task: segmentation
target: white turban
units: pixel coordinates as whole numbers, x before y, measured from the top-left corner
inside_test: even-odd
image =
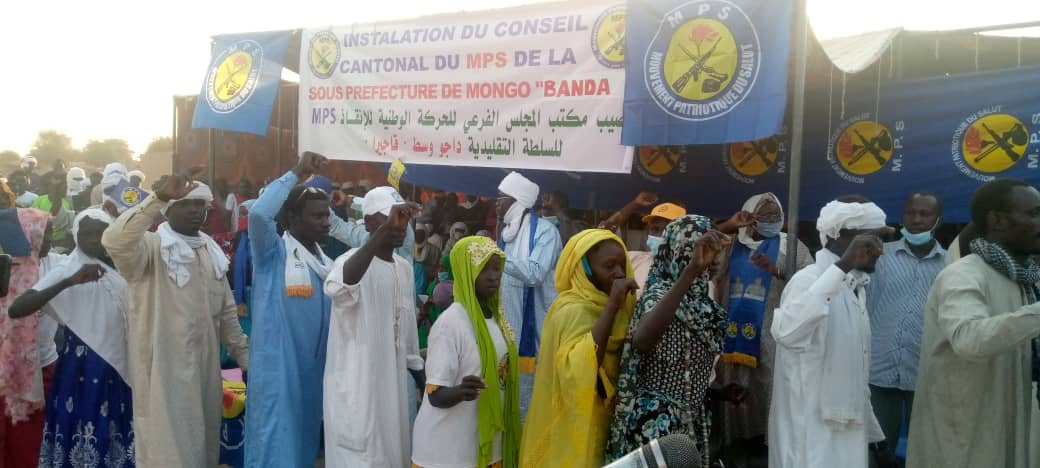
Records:
[[[133,170],[135,171],[130,171],[127,176],[128,178],[136,176],[140,178],[141,180],[142,185],[146,179],[146,176],[142,171],[138,170]]]
[[[27,168],[30,164],[35,165],[39,165],[35,157],[29,155],[22,157],[20,163],[20,167],[24,169]]]
[[[208,206],[214,199],[211,189],[206,184],[199,182],[194,182],[198,185],[182,198],[178,199],[170,200],[166,207],[162,209],[162,214],[165,216],[167,209],[172,206],[181,201],[190,200],[204,200]]]
[[[85,172],[82,168],[76,167],[71,167],[66,175],[67,189],[67,196],[75,196],[84,190],[89,186],[89,182],[86,178]]]
[[[826,246],[828,239],[839,239],[841,230],[846,229],[858,230],[867,229],[879,229],[886,225],[886,214],[875,203],[848,203],[837,201],[831,201],[822,208],[817,223],[817,229],[820,234],[822,245]]]
[[[72,224],[71,232],[74,240],[78,243],[78,234],[81,221],[86,218],[90,218],[94,220],[100,221],[110,225],[115,220],[106,212],[99,208],[88,208],[88,209],[81,211],[75,218]]]
[[[105,166],[102,174],[106,177],[113,174],[118,174],[123,176],[127,176],[127,170],[126,166],[121,163],[110,163]]]
[[[530,209],[534,207],[538,199],[540,189],[539,186],[518,173],[512,172],[503,179],[498,188],[499,191],[515,199],[515,201],[526,209]]]

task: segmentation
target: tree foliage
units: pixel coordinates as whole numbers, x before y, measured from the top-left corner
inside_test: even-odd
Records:
[[[164,152],[172,152],[174,147],[172,137],[166,136],[157,137],[152,140],[148,146],[145,154]]]
[[[38,163],[38,167],[48,170],[56,160],[61,159],[67,162],[80,159],[80,152],[73,147],[69,136],[61,132],[54,130],[46,130],[40,132],[29,154],[37,159]]]
[[[106,139],[104,140],[91,140],[83,148],[81,160],[85,163],[98,167],[103,167],[109,163],[116,162],[127,164],[131,164],[133,152],[130,149],[127,141],[120,139]]]
[[[17,152],[9,150],[0,152],[0,166],[19,166],[21,157]]]

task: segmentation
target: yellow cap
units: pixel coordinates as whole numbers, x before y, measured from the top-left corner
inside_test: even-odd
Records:
[[[672,221],[687,214],[685,209],[677,205],[670,203],[664,203],[656,206],[649,215],[643,217],[642,221],[647,224],[652,218],[657,217]]]

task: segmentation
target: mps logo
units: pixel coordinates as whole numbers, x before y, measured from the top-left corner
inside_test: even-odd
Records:
[[[755,184],[755,177],[761,176],[776,168],[776,173],[785,173],[787,147],[785,143],[785,132],[778,135],[748,142],[739,142],[723,146],[722,153],[722,163],[727,172],[735,179],[746,184]]]
[[[963,121],[954,134],[953,155],[953,162],[963,174],[980,181],[987,181],[993,179],[994,175],[1011,169],[1026,155],[1031,140],[1029,130],[1024,122],[1012,115],[1001,112],[1001,105],[976,112]],[[1031,159],[1029,167],[1034,169],[1036,165]]]
[[[753,89],[761,63],[760,45],[757,33],[749,17],[737,6],[725,0],[700,0],[686,3],[668,12],[662,20],[660,26],[647,51],[644,61],[646,85],[652,99],[663,111],[674,117],[689,121],[706,121],[725,115],[740,104]]]
[[[247,102],[256,89],[263,63],[263,48],[258,42],[244,38],[231,44],[216,55],[206,79],[205,94],[206,101],[214,112],[224,114],[231,113]]]
[[[592,30],[591,44],[592,50],[598,61],[606,67],[615,69],[624,67],[625,50],[625,28],[626,10],[624,5],[615,5],[605,10],[598,18]]]
[[[138,188],[132,187],[127,187],[121,192],[120,197],[124,203],[128,206],[133,206],[137,204],[141,201],[141,194]]]
[[[315,34],[311,39],[309,43],[309,51],[307,56],[309,68],[316,77],[325,79],[331,77],[335,71],[339,61],[341,52],[339,42],[335,35],[330,31],[322,31]]]
[[[638,156],[639,162],[638,171],[647,179],[656,182],[660,182],[660,177],[667,175],[678,169],[680,173],[685,172],[685,162],[682,156],[682,147],[678,146],[648,146],[639,148]]]
[[[862,184],[865,176],[876,173],[889,165],[889,161],[896,160],[891,166],[891,172],[901,172],[901,154],[897,154],[901,148],[900,133],[895,134],[884,124],[874,121],[871,114],[865,113],[842,122],[830,138],[828,145],[827,158],[836,174],[850,182]],[[897,122],[896,128],[897,132],[903,132],[903,122]]]

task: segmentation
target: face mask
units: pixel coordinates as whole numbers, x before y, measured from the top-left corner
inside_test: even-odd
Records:
[[[546,217],[542,217],[542,219],[549,222],[555,226],[559,226],[559,221],[557,216],[544,216]]]
[[[646,242],[648,250],[652,253],[656,254],[656,252],[660,246],[664,241],[663,237],[657,236],[648,235]]]
[[[917,246],[925,245],[933,240],[933,234],[931,230],[926,231],[914,234],[909,232],[905,227],[902,227],[901,233],[905,241],[910,245]]]
[[[766,238],[773,238],[780,234],[784,224],[782,221],[776,222],[770,222],[756,221],[754,228],[757,233]]]
[[[446,272],[442,272],[438,273],[438,279],[441,281],[448,281],[450,278],[450,273]]]

